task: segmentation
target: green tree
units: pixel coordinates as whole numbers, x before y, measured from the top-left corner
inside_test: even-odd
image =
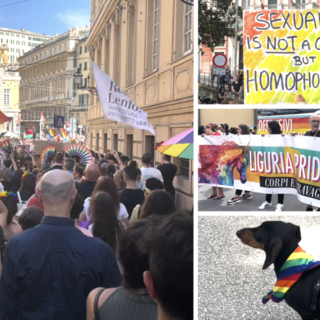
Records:
[[[198,0],[199,4],[198,18],[199,48],[201,44],[210,48],[214,52],[214,48],[220,45],[225,42],[225,37],[235,37],[236,10],[236,3],[232,0],[219,0],[211,1],[212,5],[211,8],[208,4],[208,1],[204,0]],[[242,16],[242,8],[238,6],[238,16],[241,20]]]

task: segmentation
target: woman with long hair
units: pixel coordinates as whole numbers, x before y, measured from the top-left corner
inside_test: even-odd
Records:
[[[269,122],[268,121],[268,125],[267,130],[270,135],[277,134],[282,134],[282,131],[278,122],[273,120]],[[284,207],[284,194],[278,194],[278,203],[275,207],[275,211],[278,212],[279,212],[283,211]],[[272,206],[271,199],[272,201],[272,194],[266,194],[265,202],[263,202],[259,209],[260,210],[266,209]],[[263,137],[266,135],[262,134],[261,136]]]
[[[22,176],[21,181],[21,185],[19,190],[17,194],[21,201],[27,201],[35,194],[36,182],[36,176],[30,172],[25,172]]]
[[[16,194],[12,192],[2,192],[4,193],[0,193],[0,225],[2,226],[4,233],[5,240],[8,240],[15,235],[21,232],[23,231],[15,218],[15,216],[18,210],[17,202],[18,204],[18,199]]]
[[[144,192],[145,202],[146,200],[146,199],[153,191],[158,190],[164,190],[164,184],[158,179],[153,177],[146,180],[144,188]],[[139,203],[134,209],[129,221],[130,221],[130,225],[134,224],[135,223],[139,220],[139,215],[141,210],[141,206]]]
[[[172,195],[165,191],[161,190],[155,190],[149,195],[143,204],[141,209],[139,213],[139,218],[140,220],[145,219],[152,215],[166,215],[173,214],[176,210],[176,208],[174,200],[172,196]]]
[[[245,191],[243,195],[241,196],[243,190],[241,190],[237,189],[233,198],[232,199],[227,201],[227,204],[230,205],[240,202],[241,202],[241,199],[246,200],[252,199],[252,195],[251,195],[250,191]],[[249,128],[248,126],[244,124],[240,124],[238,127],[237,132],[238,130],[238,135],[249,135],[250,133]]]
[[[119,240],[119,261],[121,265],[122,282],[122,286],[115,288],[95,288],[89,295],[87,301],[87,319],[96,319],[107,320],[111,319],[132,320],[155,320],[158,318],[157,305],[150,297],[143,281],[143,273],[149,269],[149,260],[145,244],[145,238],[148,233],[150,222],[149,220],[138,221],[134,226],[127,229],[121,236]]]
[[[121,203],[120,202],[120,195],[117,189],[117,187],[113,179],[106,177],[100,177],[92,193],[92,194],[91,198],[89,198],[85,199],[83,213],[87,214],[86,215],[86,220],[89,221],[90,219],[90,206],[91,200],[95,195],[96,194],[100,192],[105,192],[111,195],[111,196],[113,200],[118,219],[126,226],[128,226],[129,222],[129,216],[125,206]]]
[[[10,171],[7,169],[5,168],[0,171],[0,181],[4,188],[4,191],[12,191],[13,189],[13,185],[10,178]]]
[[[229,128],[228,124],[224,123],[219,123],[220,125],[219,130],[220,128],[220,132],[223,134],[221,135],[230,135]]]
[[[218,94],[218,103],[221,104],[223,100],[224,100],[228,93],[227,92],[223,86],[221,87],[220,88]]]
[[[215,136],[218,135],[222,135],[222,133],[218,131],[218,125],[211,123],[207,123],[205,126],[205,134],[201,136],[203,137],[205,135],[211,135]],[[207,199],[211,199],[218,200],[225,198],[224,192],[222,187],[212,187],[212,195],[211,193],[208,197],[207,195]]]
[[[106,192],[97,192],[92,198],[90,202],[90,215],[92,216],[93,222],[92,228],[89,228],[93,235],[95,237],[99,238],[109,245],[116,254],[117,251],[117,246],[119,237],[124,230],[124,227],[121,221],[119,221],[117,215],[117,211],[115,207],[114,202],[110,194]]]
[[[20,189],[21,183],[21,179],[23,175],[24,174],[22,170],[15,170],[12,178],[13,188],[13,192],[15,193]]]

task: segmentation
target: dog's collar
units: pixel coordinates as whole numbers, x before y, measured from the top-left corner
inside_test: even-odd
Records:
[[[304,272],[308,271],[320,265],[320,261],[315,262],[313,257],[305,252],[299,245],[295,251],[291,254],[283,265],[277,278],[277,281],[272,291],[263,297],[262,302],[263,304],[267,303],[270,299],[274,302],[278,303],[282,301],[289,290],[300,278]]]

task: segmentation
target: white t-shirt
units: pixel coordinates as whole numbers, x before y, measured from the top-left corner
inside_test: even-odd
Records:
[[[118,214],[118,218],[119,220],[123,220],[129,217],[126,207],[121,203],[120,204],[119,212]],[[85,213],[88,221],[90,216],[89,214],[89,210],[91,197],[87,197],[84,203],[84,208],[82,213]]]
[[[145,185],[145,181],[150,178],[156,178],[162,182],[163,182],[163,178],[161,173],[160,170],[157,169],[152,167],[146,167],[141,169],[141,182],[143,183],[143,187]]]

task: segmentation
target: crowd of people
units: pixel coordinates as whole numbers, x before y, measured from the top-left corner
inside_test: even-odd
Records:
[[[3,162],[0,172],[0,245],[1,252],[0,271],[0,319],[124,319],[136,320],[151,319],[193,319],[193,223],[192,212],[178,210],[175,203],[175,191],[173,183],[177,168],[166,155],[162,155],[162,164],[155,168],[151,154],[143,154],[140,168],[137,162],[117,152],[103,155],[95,154],[95,161],[86,165],[57,151],[51,163],[39,163],[37,155],[31,153],[19,155],[12,151]]]
[[[237,135],[245,135],[256,134],[256,127],[249,126],[245,124],[239,124],[237,128],[229,128],[228,124],[224,123],[220,123],[216,124],[212,123],[208,123],[198,128],[198,135],[205,136]],[[233,197],[227,201],[227,205],[233,205],[245,200],[249,200],[253,197],[250,191],[237,189]],[[310,124],[311,130],[307,132],[303,135],[313,137],[320,137],[320,116],[315,114],[310,117]],[[284,135],[278,122],[274,120],[268,122],[267,130],[269,135]],[[220,200],[226,197],[222,187],[212,187],[212,193],[206,197],[208,199]],[[266,194],[265,201],[259,206],[259,210],[263,210],[272,207],[272,194]],[[277,194],[278,200],[275,209],[276,212],[280,212],[284,210],[284,194]],[[307,205],[306,211],[313,211],[312,205]],[[294,136],[298,133],[293,132],[289,134]],[[320,211],[320,208],[316,208],[315,211]],[[263,137],[266,135],[262,134],[260,135]]]

